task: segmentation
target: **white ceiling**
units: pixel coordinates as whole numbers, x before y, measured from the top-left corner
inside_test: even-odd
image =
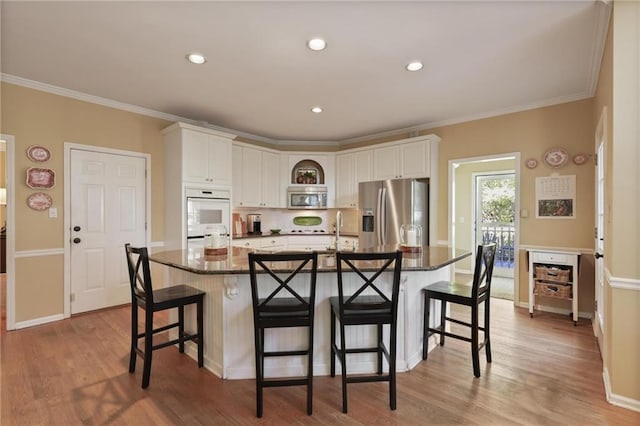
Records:
[[[611,5],[591,0],[554,1],[306,2],[56,2],[1,2],[1,68],[4,80],[28,85],[38,82],[212,125],[269,141],[347,141],[403,129],[413,130],[590,97],[595,89]],[[307,50],[305,42],[316,35],[326,39],[329,47],[320,53]],[[204,66],[187,64],[185,55],[193,50],[203,53],[209,60]],[[420,72],[408,73],[403,67],[416,58],[426,65]],[[321,115],[309,112],[315,104],[325,108]]]

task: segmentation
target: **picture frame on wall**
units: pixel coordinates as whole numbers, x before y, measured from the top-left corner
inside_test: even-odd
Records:
[[[567,175],[565,176],[560,176],[540,177],[536,178],[536,218],[549,219],[574,219],[576,216],[576,175]]]

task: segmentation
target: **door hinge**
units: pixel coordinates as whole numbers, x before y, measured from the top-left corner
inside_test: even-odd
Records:
[[[598,300],[595,300],[594,303],[594,308],[597,313],[598,310]]]
[[[596,227],[594,227],[594,239],[597,239],[598,237],[598,228]]]
[[[70,301],[73,302],[75,301],[75,293],[71,293],[70,296]]]
[[[595,154],[594,155],[594,161],[596,167],[598,164],[598,157],[597,153]]]

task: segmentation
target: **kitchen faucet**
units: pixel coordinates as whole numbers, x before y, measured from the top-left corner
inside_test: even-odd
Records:
[[[340,235],[340,229],[343,225],[343,218],[342,213],[339,209],[336,213],[336,240],[335,247],[336,251],[340,251],[340,239],[339,241]]]

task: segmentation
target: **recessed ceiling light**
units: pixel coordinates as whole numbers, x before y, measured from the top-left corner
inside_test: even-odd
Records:
[[[314,113],[320,113],[322,112],[322,108],[318,106],[314,106],[316,107],[312,107],[311,110]]]
[[[191,53],[186,56],[186,59],[191,63],[201,65],[199,64],[203,64],[206,62],[206,58],[202,54],[196,53]]]
[[[307,45],[309,49],[316,51],[324,50],[326,47],[326,43],[324,39],[318,38],[313,38],[307,42]]]
[[[407,63],[406,69],[409,71],[417,71],[423,68],[423,64],[419,61],[415,61],[408,64]]]

